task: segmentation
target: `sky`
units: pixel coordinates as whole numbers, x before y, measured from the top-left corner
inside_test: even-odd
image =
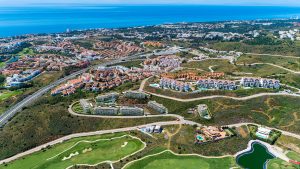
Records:
[[[18,6],[26,5],[49,4],[66,4],[70,3],[91,4],[192,4],[213,5],[239,5],[260,6],[300,6],[300,0],[0,0],[0,7],[3,6],[8,6],[12,5],[13,6],[17,5]]]

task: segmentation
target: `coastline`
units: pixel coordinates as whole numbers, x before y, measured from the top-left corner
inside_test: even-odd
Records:
[[[105,29],[113,29],[128,28],[144,26],[151,26],[164,24],[189,23],[221,22],[236,21],[243,21],[247,20],[251,21],[258,20],[264,20],[289,19],[296,16],[300,16],[299,7],[288,7],[270,6],[266,7],[252,6],[225,6],[203,5],[185,5],[181,6],[177,5],[173,5],[169,6],[165,5],[152,5],[148,6],[144,5],[118,5],[113,8],[108,5],[90,5],[86,6],[82,5],[77,5],[73,6],[67,5],[53,6],[43,5],[45,6],[1,7],[0,10],[1,14],[0,19],[0,38],[6,38],[28,34],[32,35],[43,34],[55,34],[62,33],[68,29],[80,31],[93,30],[104,28]],[[15,17],[5,10],[15,10],[15,13],[22,17]],[[239,8],[235,14],[230,13],[230,11],[234,11]],[[32,10],[32,13],[28,14],[25,11]],[[249,15],[250,12],[255,12],[255,14]],[[89,15],[88,20],[86,17],[87,13]],[[157,11],[154,16],[153,11]],[[111,12],[111,16],[107,14]],[[200,9],[201,13],[198,12]]]

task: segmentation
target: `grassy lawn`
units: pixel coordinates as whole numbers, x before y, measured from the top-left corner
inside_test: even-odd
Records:
[[[237,62],[239,64],[248,63],[246,64],[257,63],[270,63],[285,67],[286,68],[293,70],[298,71],[300,70],[300,57],[298,58],[279,57],[277,56],[266,56],[248,55],[244,55],[240,57]]]
[[[105,136],[98,136],[82,137],[69,140],[62,143],[43,150],[27,156],[21,159],[12,162],[7,164],[7,166],[0,166],[0,168],[10,169],[29,168],[37,168],[44,169],[48,168],[55,169],[66,168],[73,165],[80,164],[88,164],[93,165],[108,160],[114,161],[124,157],[141,149],[144,147],[144,144],[138,139],[123,135],[124,137],[120,137],[121,133],[116,134],[112,134]],[[77,153],[79,154],[68,159],[72,153]],[[111,139],[118,136],[120,138]]]
[[[278,158],[277,158],[270,160],[270,162],[268,163],[268,167],[266,168],[271,169],[299,169],[299,166],[296,165],[291,163],[286,162]],[[293,160],[300,161],[300,154],[299,154],[295,152],[292,151],[287,153],[287,157],[288,157]]]
[[[11,91],[7,90],[3,90],[5,91],[0,91],[0,102],[1,102],[11,97],[17,96],[18,95],[22,93],[22,91],[20,90]]]
[[[135,162],[126,167],[126,169],[156,169],[158,168],[169,169],[211,169],[230,168],[236,166],[234,158],[230,157],[222,158],[218,159],[212,158],[206,158],[190,155],[192,156],[179,156],[167,151],[160,154],[142,159],[142,160]]]
[[[83,109],[79,102],[75,102],[77,103],[73,104],[72,109],[74,112],[79,113],[83,113]]]
[[[1,68],[5,67],[6,63],[4,62],[0,62],[0,68]]]
[[[0,114],[2,114],[11,104],[17,100],[17,96],[21,95],[24,92],[21,90],[10,91],[8,90],[4,90],[0,91]]]
[[[21,56],[27,55],[31,55],[31,56],[36,54],[34,53],[33,49],[27,48],[25,48],[20,52],[17,54]]]

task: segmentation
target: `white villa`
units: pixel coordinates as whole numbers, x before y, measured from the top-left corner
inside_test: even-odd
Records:
[[[263,139],[268,139],[270,134],[271,130],[263,127],[258,127],[258,129],[256,133],[256,136]]]
[[[253,87],[268,88],[279,89],[280,87],[280,82],[279,80],[271,79],[260,78],[248,77],[243,77],[240,82],[241,85],[245,87]]]

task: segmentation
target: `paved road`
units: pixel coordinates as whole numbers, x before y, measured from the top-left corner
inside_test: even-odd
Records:
[[[188,120],[185,120],[184,117],[183,117],[179,115],[175,115],[179,117],[180,121],[176,121],[158,122],[142,125],[141,125],[130,127],[115,129],[97,131],[91,132],[79,133],[68,135],[58,139],[39,146],[11,157],[0,161],[0,164],[7,163],[11,161],[15,160],[19,158],[33,153],[39,151],[43,148],[57,144],[70,139],[80,137],[97,135],[113,133],[130,131],[137,130],[140,128],[145,127],[151,125],[159,125],[163,126],[170,125],[177,125],[181,124],[192,125],[197,125],[201,126],[202,124]],[[293,133],[277,129],[275,129],[280,131],[281,131],[283,135],[285,135],[293,137],[300,139],[300,135]],[[233,127],[239,127],[241,126],[251,124],[258,125],[260,124],[252,123],[239,123],[235,124],[228,125],[226,126]],[[274,129],[275,128],[268,128],[270,129]]]
[[[7,163],[11,161],[15,160],[19,158],[33,153],[39,151],[43,148],[46,148],[47,146],[51,146],[73,138],[80,137],[97,135],[113,133],[130,131],[134,130],[138,130],[140,128],[145,127],[151,125],[161,125],[159,126],[172,125],[181,124],[181,122],[179,121],[170,121],[166,122],[159,122],[153,123],[131,127],[115,129],[108,130],[104,130],[92,132],[80,133],[72,134],[58,139],[47,143],[34,148],[24,152],[18,154],[14,156],[0,161],[0,164]]]
[[[268,96],[285,96],[296,97],[300,97],[300,95],[296,94],[282,93],[263,93],[255,94],[250,96],[242,97],[235,97],[220,95],[207,96],[203,96],[196,98],[186,99],[182,99],[174,97],[168,96],[163,95],[150,92],[146,91],[143,91],[147,93],[155,96],[164,98],[177,101],[184,102],[189,102],[201,100],[204,100],[218,98],[225,98],[230,99],[243,101],[248,100],[259,97]]]
[[[69,75],[50,84],[49,85],[42,88],[33,94],[27,97],[23,100],[13,106],[0,116],[0,127],[2,127],[19,111],[26,106],[27,106],[37,99],[38,98],[52,89],[56,86],[68,80],[72,79],[81,74],[85,72],[89,69],[92,68],[90,67],[89,67],[76,72]],[[104,63],[94,66],[93,67],[104,66],[115,64],[128,61],[139,57],[146,56],[144,53],[143,54],[139,54],[127,57],[128,58],[122,58],[114,60]]]

